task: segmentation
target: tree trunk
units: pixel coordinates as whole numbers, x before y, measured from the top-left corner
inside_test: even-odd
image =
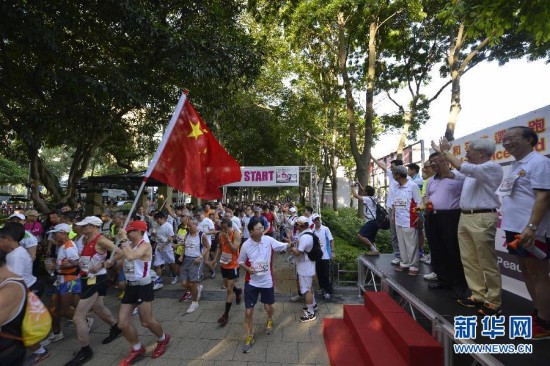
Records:
[[[403,159],[403,152],[407,138],[407,137],[412,119],[412,112],[410,111],[406,112],[403,118],[403,126],[400,139],[398,144],[397,151],[397,159]]]
[[[451,74],[452,80],[451,101],[450,112],[448,122],[446,128],[445,137],[450,141],[454,140],[454,133],[459,114],[461,111],[461,104],[460,83],[461,75],[458,70],[453,70]]]
[[[338,210],[338,196],[337,192],[338,188],[337,175],[337,168],[336,163],[335,163],[331,165],[332,174],[331,175],[332,196],[333,206],[333,210],[336,211]]]

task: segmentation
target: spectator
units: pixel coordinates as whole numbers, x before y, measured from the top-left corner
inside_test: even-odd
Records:
[[[507,176],[496,192],[502,199],[502,217],[501,228],[505,231],[507,242],[512,242],[517,234],[520,239],[520,246],[516,249],[507,248],[511,254],[517,255],[521,271],[524,277],[527,289],[534,303],[534,322],[532,330],[533,340],[550,339],[550,283],[548,257],[550,242],[550,160],[534,151],[534,147],[538,142],[538,136],[533,130],[522,126],[510,128],[506,131],[503,140],[503,146],[515,159]],[[546,253],[546,258],[538,259],[530,251],[535,246]]]
[[[329,228],[321,223],[321,217],[317,214],[313,214],[311,218],[314,224],[314,233],[319,238],[321,247],[323,254],[322,258],[316,262],[316,272],[319,284],[325,299],[331,299],[334,293],[332,284],[330,260],[335,257],[334,246],[334,240]]]
[[[415,182],[407,179],[407,169],[402,166],[398,166],[393,171],[394,178],[399,184],[393,198],[393,206],[392,210],[393,214],[391,218],[396,228],[401,257],[401,263],[395,268],[399,273],[408,270],[410,276],[416,276],[419,270],[418,265],[419,260],[418,251],[418,238],[416,226],[418,219],[417,207],[419,207],[422,200],[420,190]]]
[[[501,311],[501,299],[502,285],[501,276],[494,245],[498,218],[497,208],[501,205],[495,192],[502,180],[503,174],[502,166],[490,160],[495,151],[495,143],[486,139],[473,140],[468,146],[466,154],[467,162],[463,162],[450,153],[451,144],[443,137],[439,146],[432,142],[434,150],[442,152],[447,161],[464,175],[456,175],[456,179],[464,179],[464,184],[461,195],[460,202],[461,214],[458,229],[458,236],[461,258],[464,269],[465,277],[472,294],[469,298],[458,299],[459,304],[468,307],[481,307],[480,312],[484,315],[499,315]]]
[[[359,195],[356,191],[354,186],[352,185],[350,189],[353,197],[363,201],[364,217],[366,221],[359,231],[357,236],[362,243],[369,249],[365,254],[369,256],[375,256],[380,254],[376,247],[375,243],[376,235],[378,231],[378,227],[376,224],[376,202],[374,197],[375,191],[373,187],[369,186],[364,188],[358,183],[360,189],[360,193],[365,195]]]
[[[431,289],[452,288],[457,299],[465,298],[470,296],[461,261],[457,234],[460,215],[460,199],[463,181],[454,179],[456,175],[461,173],[450,172],[448,164],[442,154],[436,153],[430,155],[430,162],[434,170],[435,174],[427,183],[425,200],[426,204],[426,231],[431,252],[431,265],[438,278],[438,282],[431,283],[427,286]]]
[[[413,163],[407,165],[407,171],[408,175],[412,181],[418,185],[419,189],[422,189],[423,185],[423,180],[419,173],[420,172],[420,168],[417,164]]]

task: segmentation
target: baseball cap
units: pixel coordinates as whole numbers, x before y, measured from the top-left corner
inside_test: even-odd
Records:
[[[62,223],[57,225],[51,230],[47,232],[50,233],[61,232],[70,233],[71,229],[71,228],[68,224]]]
[[[308,218],[304,216],[301,216],[296,219],[297,224],[298,223],[309,223],[309,219]]]
[[[95,216],[88,216],[83,220],[81,221],[76,223],[76,225],[81,226],[88,225],[92,225],[100,227],[103,223],[103,221],[99,218]]]
[[[319,220],[321,216],[319,214],[315,213],[313,215],[312,213],[311,220],[312,221],[313,221],[319,218]]]
[[[147,224],[143,221],[139,220],[135,220],[137,221],[130,222],[126,228],[125,227],[126,232],[135,231],[147,232]]]
[[[17,218],[24,221],[25,220],[25,216],[23,214],[17,213],[15,213],[11,215],[8,217],[8,221],[9,220],[13,218]]]
[[[36,210],[29,210],[25,212],[25,216],[37,216],[38,218],[39,214]]]
[[[291,207],[289,210],[290,212],[295,213],[297,212],[297,209],[295,207]]]

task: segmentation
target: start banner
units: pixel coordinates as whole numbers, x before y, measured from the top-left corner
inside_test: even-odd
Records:
[[[225,185],[228,187],[274,187],[295,186],[299,186],[299,166],[277,166],[273,167],[241,167],[241,181]]]
[[[517,126],[525,126],[534,130],[538,135],[539,139],[538,143],[535,147],[535,151],[550,158],[550,151],[548,147],[548,142],[550,138],[550,132],[546,126],[547,122],[550,123],[550,106],[546,106],[509,120],[457,139],[452,142],[452,153],[459,158],[464,159],[468,145],[474,140],[484,138],[492,140],[496,143],[496,151],[492,158],[496,162],[502,165],[505,178],[514,158],[504,148],[502,144],[502,139],[507,129]],[[508,254],[506,247],[505,233],[500,228],[500,219],[502,215],[499,209],[499,223],[495,239],[495,247],[503,282],[503,288],[508,291],[515,293],[526,298],[530,298],[526,289],[516,256]]]

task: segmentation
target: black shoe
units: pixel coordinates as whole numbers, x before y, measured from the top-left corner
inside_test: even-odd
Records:
[[[431,289],[449,289],[452,287],[444,283],[439,282],[435,282],[433,283],[428,284],[428,288]]]
[[[102,344],[107,344],[112,342],[116,337],[122,333],[122,331],[116,324],[110,328],[109,334],[102,342]]]
[[[457,303],[465,307],[472,308],[479,308],[483,306],[483,302],[479,301],[477,301],[471,296],[469,297],[457,299]]]
[[[73,359],[65,364],[64,366],[77,366],[82,365],[88,361],[93,357],[93,352],[89,346],[87,350],[84,349],[80,349],[75,355]]]

